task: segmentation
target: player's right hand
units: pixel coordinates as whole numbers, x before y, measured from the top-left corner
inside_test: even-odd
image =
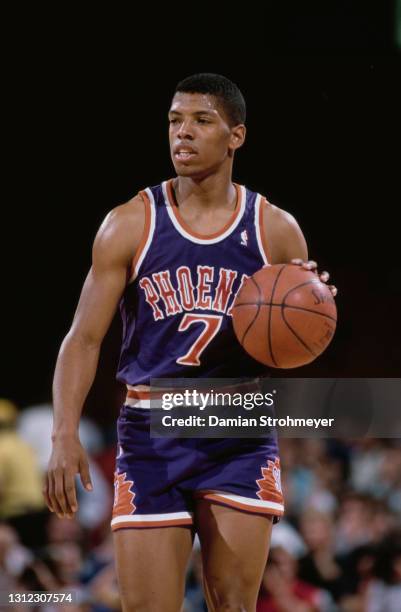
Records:
[[[320,281],[324,283],[328,281],[330,276],[329,272],[325,271],[318,273],[318,266],[316,262],[312,260],[306,262],[299,258],[295,258],[291,260],[292,264],[301,266],[304,269],[312,271],[319,276]],[[327,285],[333,297],[336,297],[338,292],[337,287],[333,285]]]
[[[91,491],[93,487],[91,481],[87,456],[85,451],[81,444],[77,435],[71,436],[64,435],[54,440],[52,452],[50,459],[43,489],[43,494],[48,507],[51,512],[55,512],[59,518],[72,518],[73,514],[78,510],[75,482],[75,475],[80,474],[81,481],[86,490]]]

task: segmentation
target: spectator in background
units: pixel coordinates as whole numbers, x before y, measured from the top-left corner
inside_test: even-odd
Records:
[[[385,445],[388,441],[371,438],[364,438],[364,439],[348,441],[351,447],[350,460],[350,466],[351,470],[350,477],[350,485],[355,492],[367,493],[371,492],[373,484],[378,482],[380,469],[383,459],[383,452]]]
[[[392,534],[386,539],[378,549],[373,572],[375,577],[370,582],[366,591],[365,600],[365,608],[366,612],[399,612],[401,609],[401,532]]]
[[[387,448],[383,451],[383,459],[379,469],[378,480],[373,488],[372,493],[375,497],[387,501],[389,508],[398,515],[401,520],[401,449],[398,445],[393,447]]]
[[[121,605],[114,565],[114,558],[111,543],[111,536],[97,549],[91,553],[86,553],[80,541],[81,531],[77,522],[66,519],[57,521],[61,527],[61,534],[56,534],[53,530],[54,522],[49,527],[49,534],[51,538],[45,546],[40,550],[35,558],[31,558],[20,573],[18,581],[18,590],[36,591],[63,592],[74,592],[75,605],[65,604],[66,612],[113,612],[121,609]],[[40,608],[41,612],[61,612],[60,604],[49,604]]]
[[[34,590],[42,590],[55,591],[57,586],[56,582],[54,581],[51,573],[44,564],[37,560],[29,550],[22,546],[19,540],[18,535],[14,528],[4,523],[0,523],[0,591],[3,595],[9,593],[19,593]],[[31,609],[36,611],[38,607],[27,605],[19,605],[15,603],[12,607],[0,604],[0,612],[8,612],[11,610],[14,612],[29,612]],[[71,608],[68,612],[75,612]],[[43,607],[39,609],[44,612]]]
[[[355,488],[358,492],[365,493],[386,502],[391,510],[398,514],[401,518],[401,449],[399,441],[369,439],[365,441],[357,441],[355,447],[352,457],[352,477],[351,481]]]
[[[66,542],[71,542],[82,543],[86,537],[83,529],[77,518],[69,519],[65,518],[60,520],[55,514],[50,514],[46,526],[46,538],[47,544],[56,544]]]
[[[89,494],[83,487],[79,479],[76,480],[76,484],[79,504],[78,517],[79,522],[85,529],[93,531],[102,525],[106,519],[108,520],[112,509],[114,488],[113,481],[108,483],[93,457],[103,449],[102,433],[97,425],[84,416],[80,421],[79,435],[88,453],[89,466],[94,490]],[[46,473],[51,450],[51,436],[53,424],[53,414],[51,404],[43,404],[26,408],[19,419],[18,430],[22,438],[36,449],[39,457],[42,474]]]
[[[256,612],[332,612],[335,608],[332,600],[329,594],[311,584],[301,580],[297,576],[297,559],[283,547],[272,547],[270,552],[269,561],[263,577],[261,590],[257,604]]]
[[[305,555],[307,551],[305,543],[296,529],[283,517],[272,532],[271,547],[283,547],[293,556],[298,559]]]
[[[363,545],[353,550],[347,557],[345,561],[344,572],[346,576],[347,586],[346,592],[344,592],[339,601],[341,612],[367,612],[366,607],[366,602],[367,592],[373,579],[373,572],[376,561],[377,550],[375,546],[371,545]]]
[[[373,538],[372,525],[375,515],[376,504],[374,499],[368,495],[360,494],[350,491],[344,495],[339,508],[337,524],[336,523],[335,545],[336,553],[340,555],[345,555],[351,552],[359,546],[371,543]]]
[[[121,603],[118,590],[117,578],[115,568],[114,548],[109,523],[107,521],[107,530],[104,531],[104,537],[101,543],[90,552],[86,559],[81,577],[82,581],[85,585],[89,594],[92,605],[91,612],[107,612],[121,609]]]
[[[328,456],[325,440],[316,439],[282,439],[280,443],[283,471],[283,489],[286,501],[286,517],[295,522],[300,512],[311,507],[324,511],[333,512],[337,506],[336,492],[341,485],[342,477],[342,470],[338,463]]]
[[[11,593],[19,590],[20,586],[19,578],[21,574],[32,559],[32,554],[20,544],[16,531],[9,525],[0,522],[0,593],[10,592]]]
[[[371,528],[371,535],[373,543],[377,544],[384,540],[391,532],[396,530],[400,524],[400,517],[394,511],[390,509],[385,501],[379,500],[375,500],[374,507],[374,513]],[[401,492],[400,488],[395,488],[394,493]]]
[[[90,605],[90,612],[110,612],[121,609],[121,606],[114,563],[114,552],[109,522],[107,520],[107,529],[103,529],[101,541],[95,548],[88,537],[88,533],[79,522],[78,517],[60,519],[55,515],[51,513],[47,527],[47,545],[43,551],[43,555],[52,571],[59,581],[62,580],[63,584],[70,582],[77,588],[83,602]]]
[[[334,599],[337,600],[347,591],[345,578],[342,565],[339,559],[335,557],[334,550],[335,524],[333,518],[330,514],[324,513],[314,510],[308,510],[301,516],[300,525],[300,530],[309,552],[299,560],[299,577],[304,580],[316,586],[329,591]]]
[[[16,406],[8,400],[0,399],[0,519],[5,519],[14,526],[24,544],[33,548],[40,545],[43,540],[43,531],[48,512],[45,508],[42,493],[42,477],[34,450],[20,437],[16,430],[18,411]]]

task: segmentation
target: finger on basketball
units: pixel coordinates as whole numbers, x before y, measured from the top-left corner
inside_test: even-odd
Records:
[[[307,270],[313,271],[317,271],[317,262],[316,262],[313,260],[309,260],[309,261],[304,263],[302,267]]]

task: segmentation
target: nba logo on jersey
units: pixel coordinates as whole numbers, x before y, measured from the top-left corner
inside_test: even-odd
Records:
[[[247,246],[248,244],[248,237],[247,230],[243,230],[241,233],[241,245]]]

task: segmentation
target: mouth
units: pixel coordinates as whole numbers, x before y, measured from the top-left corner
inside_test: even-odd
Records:
[[[174,158],[178,161],[185,162],[183,161],[188,161],[193,158],[197,155],[195,152],[185,151],[179,151],[174,153]]]
[[[173,150],[174,159],[179,162],[184,162],[188,161],[192,159],[197,155],[197,151],[192,146],[181,144],[175,146]]]

